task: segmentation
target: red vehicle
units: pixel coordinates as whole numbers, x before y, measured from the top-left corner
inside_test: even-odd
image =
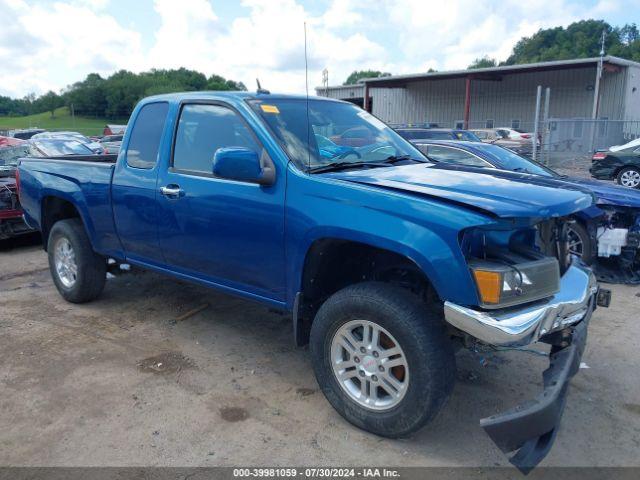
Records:
[[[17,184],[15,176],[16,172],[15,166],[12,160],[26,154],[26,147],[21,147],[26,141],[9,137],[0,137],[0,240],[5,240],[12,237],[27,233],[34,231],[24,223],[17,193]]]
[[[0,240],[4,240],[16,236],[27,233],[34,231],[26,225],[22,217],[22,210],[19,203],[16,186],[16,179],[8,176],[6,177],[0,177]]]
[[[25,142],[25,140],[23,140],[16,138],[10,137],[0,136],[0,148],[7,147],[16,146],[21,144]]]

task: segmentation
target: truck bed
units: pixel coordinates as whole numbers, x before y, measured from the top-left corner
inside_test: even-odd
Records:
[[[20,160],[39,160],[43,161],[50,160],[56,160],[75,161],[80,162],[103,163],[109,163],[113,164],[116,162],[118,155],[116,154],[104,154],[100,155],[72,155],[60,156],[38,157],[29,157]]]
[[[42,211],[47,202],[56,201],[65,201],[74,205],[84,223],[97,251],[106,254],[119,250],[119,242],[116,234],[111,203],[111,185],[116,155],[93,155],[89,156],[31,158],[20,158],[20,197],[28,225],[44,231],[48,226],[43,224]]]

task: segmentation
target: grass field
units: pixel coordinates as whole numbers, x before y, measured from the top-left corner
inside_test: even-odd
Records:
[[[126,123],[127,119],[119,120],[108,120],[103,118],[71,117],[68,107],[63,107],[56,110],[53,118],[50,112],[48,112],[21,117],[0,117],[0,131],[6,130],[27,128],[34,127],[43,128],[49,130],[66,130],[77,131],[86,135],[97,135],[102,134],[103,128],[107,123],[122,124]]]

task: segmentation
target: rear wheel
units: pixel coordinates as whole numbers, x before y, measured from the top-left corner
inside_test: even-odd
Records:
[[[618,174],[616,178],[617,183],[622,186],[633,188],[640,188],[640,169],[636,167],[624,167]]]
[[[346,420],[363,429],[382,436],[395,437],[405,436],[417,430],[433,419],[444,404],[453,388],[455,373],[455,362],[452,346],[442,320],[428,310],[416,296],[405,290],[391,285],[371,282],[354,285],[337,292],[322,305],[312,325],[310,347],[316,378],[328,401]]]
[[[68,301],[74,303],[84,303],[96,298],[103,290],[106,278],[106,262],[104,258],[94,252],[88,238],[81,220],[74,218],[59,221],[55,223],[50,232],[47,247],[50,270],[54,282],[60,294]]]

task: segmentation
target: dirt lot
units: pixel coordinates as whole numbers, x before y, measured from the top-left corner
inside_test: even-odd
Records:
[[[532,353],[506,352],[491,357],[488,366],[482,366],[480,358],[464,351],[458,355],[458,381],[453,396],[436,421],[409,440],[391,441],[359,431],[342,420],[317,390],[306,350],[293,348],[290,319],[258,305],[148,273],[130,273],[110,280],[100,300],[81,306],[64,303],[50,280],[45,253],[35,244],[0,250],[0,465],[92,466],[99,465],[124,466],[298,465],[479,466],[508,465],[506,459],[479,428],[478,420],[536,394],[541,382],[540,372],[546,367],[545,359]],[[560,434],[544,465],[640,466],[640,384],[639,380],[640,287],[615,286],[612,308],[597,310],[591,326],[589,345],[583,360],[589,368],[582,369],[572,384]],[[186,312],[207,304],[207,308],[187,319],[176,320]]]

